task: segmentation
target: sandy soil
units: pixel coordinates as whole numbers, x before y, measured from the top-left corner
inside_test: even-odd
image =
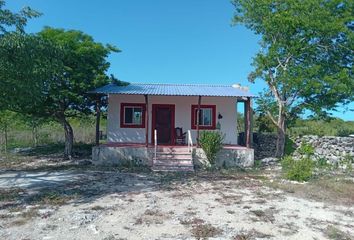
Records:
[[[354,239],[354,206],[335,205],[298,198],[289,193],[266,187],[262,177],[256,175],[244,174],[225,176],[209,174],[195,175],[166,175],[146,173],[120,173],[116,172],[63,170],[55,172],[5,172],[0,174],[0,189],[3,193],[0,209],[0,239],[143,239],[334,239],[337,235],[344,239]]]

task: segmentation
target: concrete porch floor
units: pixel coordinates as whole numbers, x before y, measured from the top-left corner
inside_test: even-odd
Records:
[[[121,148],[126,147],[141,148],[145,148],[146,146],[146,144],[142,143],[125,143],[113,142],[109,142],[107,143],[101,144],[98,146],[103,147],[114,147]],[[248,148],[244,146],[238,145],[225,144],[223,147],[223,149],[235,150],[246,150],[250,148]],[[158,145],[159,148],[185,148],[188,146],[186,145]],[[153,148],[156,146],[152,144],[150,144],[149,143],[148,148]],[[194,149],[196,146],[197,145],[193,145]]]

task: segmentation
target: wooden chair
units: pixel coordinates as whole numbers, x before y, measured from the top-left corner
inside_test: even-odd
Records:
[[[185,145],[186,143],[186,132],[183,132],[183,129],[178,127],[176,128],[175,129],[175,143],[178,145]]]

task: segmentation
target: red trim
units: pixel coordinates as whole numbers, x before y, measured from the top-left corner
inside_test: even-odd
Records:
[[[151,135],[151,141],[153,145],[154,143],[154,133],[156,122],[156,111],[158,107],[168,107],[170,108],[172,112],[171,117],[171,139],[171,143],[166,145],[174,145],[175,143],[175,130],[174,132],[175,126],[175,105],[173,104],[152,104],[152,121],[151,130],[152,128]]]
[[[200,105],[200,108],[211,108],[212,110],[212,125],[210,126],[205,126],[199,125],[199,129],[211,130],[215,130],[216,128],[216,105]],[[198,109],[198,105],[192,105],[191,108],[191,127],[192,129],[196,129],[197,127],[195,123],[196,117],[196,111],[194,110]]]
[[[145,118],[146,104],[142,103],[121,103],[120,110],[120,128],[145,128]],[[140,124],[125,124],[124,121],[124,108],[128,106],[135,107],[141,107],[142,109],[142,123]]]

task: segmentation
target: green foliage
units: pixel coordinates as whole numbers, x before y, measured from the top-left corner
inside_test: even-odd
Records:
[[[36,126],[35,132],[33,132],[33,128],[32,121],[34,124],[37,120],[31,120],[30,116],[23,117],[22,115],[10,112],[10,115],[6,115],[9,124],[7,128],[8,144],[8,149],[10,150],[16,148],[24,148],[32,146],[41,146],[50,144],[62,150],[64,146],[64,135],[61,124],[56,121],[45,119],[45,121]],[[77,118],[70,118],[69,121],[75,133],[75,144],[82,143],[92,144],[95,139],[95,116],[93,115]],[[0,134],[0,151],[5,147],[4,140],[4,135],[5,134]],[[100,128],[104,133],[106,129],[106,119],[102,118]],[[0,122],[0,131],[4,132],[2,126]],[[0,121],[4,115],[0,112]],[[33,134],[36,134],[35,139]]]
[[[331,169],[332,167],[332,165],[328,163],[327,159],[323,158],[318,158],[320,159],[316,160],[315,166],[320,169]]]
[[[304,120],[299,118],[289,129],[289,134],[295,137],[298,136],[308,135],[329,136],[347,136],[354,133],[354,121],[345,121],[341,119],[336,118],[327,120],[315,119],[308,119]]]
[[[249,81],[265,80],[267,87],[257,102],[259,111],[270,115],[272,122],[282,131],[278,131],[279,139],[283,137],[286,125],[305,110],[309,110],[319,116],[325,115],[328,110],[333,110],[340,104],[347,104],[354,100],[354,77],[353,73],[354,51],[353,11],[354,7],[354,1],[350,0],[339,1],[309,0],[300,1],[296,0],[232,0],[235,7],[234,24],[242,24],[255,33],[261,36],[261,48],[254,58],[253,63],[254,69],[249,75]],[[283,144],[280,140],[276,150],[282,150]]]
[[[55,114],[59,118],[77,116],[84,114],[91,113],[93,108],[93,102],[87,92],[108,83],[109,79],[105,73],[109,66],[109,64],[106,59],[111,52],[118,52],[118,49],[110,45],[105,45],[95,42],[92,37],[80,31],[57,29],[47,27],[38,34],[42,38],[52,42],[62,50],[62,58],[60,59],[62,63],[58,70],[59,74],[53,74],[53,78],[46,82],[49,87],[46,97],[47,100],[43,103],[39,113],[46,113],[51,115]]]
[[[3,34],[7,33],[15,28],[16,32],[24,32],[24,27],[29,19],[40,16],[40,13],[34,10],[29,7],[25,7],[17,13],[12,12],[8,9],[4,9],[5,4],[5,0],[0,0],[0,37],[2,33]]]
[[[40,111],[43,102],[47,100],[43,93],[48,92],[48,83],[44,83],[56,74],[56,69],[61,65],[59,49],[55,47],[52,43],[38,36],[15,33],[9,33],[0,37],[0,109],[4,109],[22,112],[26,112],[31,113],[32,109]]]
[[[296,160],[291,156],[287,156],[283,158],[281,162],[284,175],[285,178],[291,180],[298,181],[300,182],[307,181],[312,177],[314,168],[314,163],[310,158],[306,157],[300,158],[302,159]]]
[[[350,173],[351,173],[353,169],[352,165],[354,162],[354,157],[350,155],[345,155],[341,161],[340,159],[339,166],[345,170],[345,172]]]
[[[276,127],[267,116],[262,113],[258,114],[260,115],[256,115],[255,119],[254,117],[255,127],[258,127],[258,132],[268,132],[266,133],[272,132],[276,132]]]
[[[292,155],[293,153],[296,149],[295,144],[293,140],[287,136],[286,135],[285,148],[285,155]]]
[[[310,157],[314,155],[314,150],[315,150],[313,146],[311,144],[304,142],[303,142],[298,149],[299,150],[297,150],[300,155],[304,157]]]
[[[208,160],[213,167],[215,164],[216,157],[217,153],[221,150],[223,145],[224,135],[222,134],[218,131],[202,131],[200,135],[199,143],[204,151]]]

